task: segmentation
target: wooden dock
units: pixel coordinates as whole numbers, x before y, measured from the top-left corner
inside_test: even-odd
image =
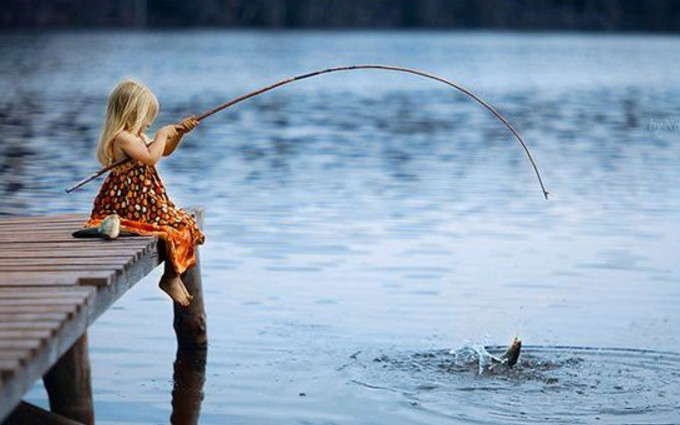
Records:
[[[60,424],[94,423],[94,415],[87,345],[87,328],[132,286],[163,262],[164,244],[155,237],[141,236],[122,237],[112,241],[97,239],[75,239],[70,235],[88,219],[85,215],[64,214],[47,216],[0,218],[0,423],[9,424],[51,423]],[[195,298],[188,310],[175,305],[175,328],[179,346],[203,349],[208,344],[199,264],[181,277]],[[39,378],[43,378],[50,402],[51,413],[20,400]],[[196,211],[197,218],[202,222],[202,211]]]

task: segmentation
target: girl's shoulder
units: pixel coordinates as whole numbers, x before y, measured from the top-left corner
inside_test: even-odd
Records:
[[[119,146],[128,143],[145,143],[146,141],[145,139],[131,133],[125,130],[121,130],[116,136],[113,141],[114,143],[118,143]]]
[[[136,145],[140,144],[145,145],[145,140],[125,130],[121,130],[123,131],[118,132],[111,143],[113,153],[114,162],[118,158],[122,158],[126,156],[126,147],[130,147],[132,145]]]

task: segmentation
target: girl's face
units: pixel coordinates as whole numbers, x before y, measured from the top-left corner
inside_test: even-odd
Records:
[[[149,117],[146,117],[140,129],[140,132],[146,131],[151,125],[155,117],[147,116]]]
[[[147,115],[143,123],[140,131],[146,131],[151,125],[155,119],[157,114],[156,110],[155,109],[157,108],[153,108],[153,110],[149,110]]]

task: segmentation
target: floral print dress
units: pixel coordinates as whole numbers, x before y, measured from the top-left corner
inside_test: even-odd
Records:
[[[193,215],[175,206],[168,196],[155,167],[138,161],[131,160],[114,168],[106,178],[95,200],[91,215],[83,227],[96,227],[108,216],[117,213],[120,217],[121,229],[143,235],[156,235],[165,241],[167,257],[176,273],[181,274],[196,263],[196,246],[204,243],[205,238]]]

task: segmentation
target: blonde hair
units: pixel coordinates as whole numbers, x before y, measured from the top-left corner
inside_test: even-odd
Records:
[[[113,140],[123,130],[136,134],[143,130],[142,126],[147,122],[151,123],[155,118],[159,109],[159,104],[157,98],[146,86],[132,79],[125,79],[118,84],[109,95],[107,110],[102,131],[97,145],[97,159],[105,166],[111,165],[113,161]]]

